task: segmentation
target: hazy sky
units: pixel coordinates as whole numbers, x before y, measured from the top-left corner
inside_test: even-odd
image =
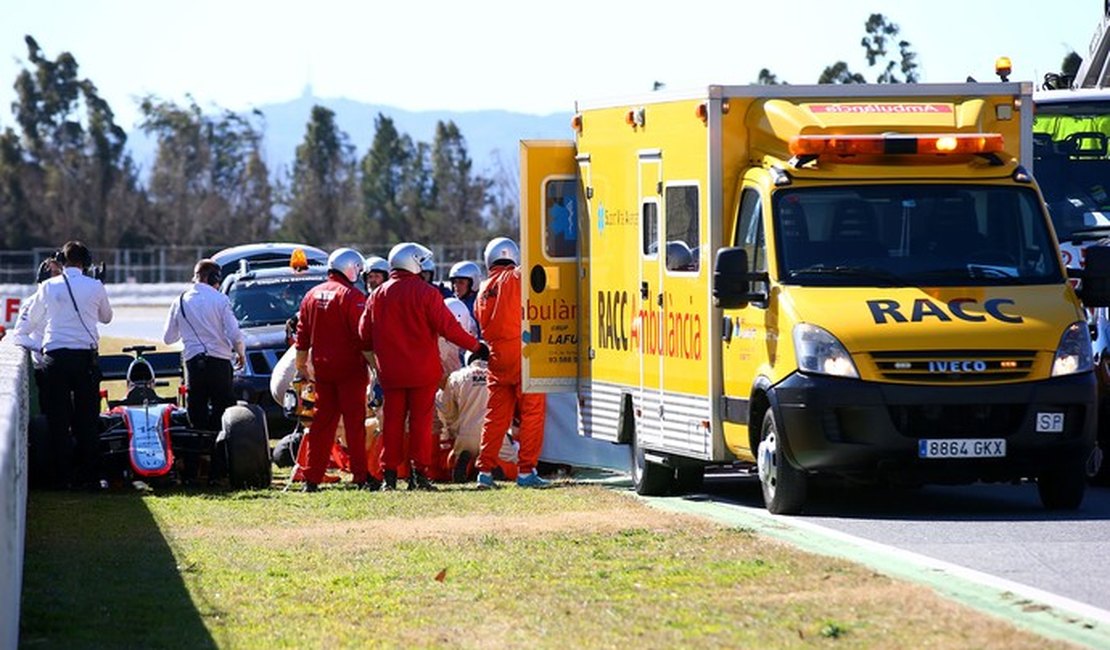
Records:
[[[34,36],[50,59],[67,50],[77,58],[81,76],[91,79],[116,112],[118,123],[130,130],[137,118],[136,99],[148,94],[181,102],[189,92],[203,106],[236,109],[293,99],[309,84],[320,98],[342,97],[408,109],[499,109],[538,114],[573,111],[575,100],[623,96],[649,90],[655,80],[672,89],[753,82],[763,66],[792,83],[814,83],[824,66],[840,59],[872,79],[859,43],[868,14],[878,11],[896,23],[919,56],[922,82],[956,82],[969,76],[993,81],[993,61],[998,54],[1012,57],[1015,80],[1039,80],[1073,49],[1085,55],[1103,7],[1103,0],[1056,0],[1052,3],[1006,0],[799,0],[704,2],[693,0],[566,0],[542,3],[526,0],[416,0],[291,2],[282,0],[0,0],[0,125],[14,125],[8,105],[14,100],[13,81],[26,61],[25,33]]]

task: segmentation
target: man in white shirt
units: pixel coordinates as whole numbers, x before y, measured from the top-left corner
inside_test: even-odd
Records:
[[[63,273],[41,283],[26,309],[20,313],[16,327],[20,341],[35,340],[32,335],[42,329],[43,389],[49,396],[44,405],[50,432],[50,449],[56,464],[48,483],[56,487],[70,485],[97,486],[100,480],[98,438],[99,389],[100,377],[98,358],[99,336],[96,323],[110,323],[112,311],[103,283],[83,274],[91,264],[91,255],[83,243],[71,240],[62,247]]]
[[[182,339],[187,391],[187,410],[192,427],[204,430],[218,431],[224,410],[235,403],[233,388],[233,359],[235,367],[242,367],[246,355],[243,337],[227,296],[217,290],[221,280],[219,264],[210,259],[201,259],[194,267],[193,287],[188,289],[171,304],[164,327],[163,340],[168,345]]]

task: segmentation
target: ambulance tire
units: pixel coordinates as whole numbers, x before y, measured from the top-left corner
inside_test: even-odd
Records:
[[[271,457],[265,415],[257,405],[241,404],[229,407],[224,413],[219,439],[226,453],[228,478],[232,489],[263,489],[269,487],[272,479]]]
[[[1050,510],[1076,510],[1083,501],[1087,480],[1083,466],[1072,463],[1064,463],[1045,469],[1037,479],[1038,492],[1043,506]]]
[[[638,436],[634,431],[630,447],[631,453],[631,469],[633,484],[636,493],[643,496],[663,496],[669,494],[674,484],[675,473],[672,468],[646,459],[644,449],[639,445]]]
[[[803,471],[793,467],[785,457],[782,433],[778,426],[772,409],[768,409],[764,416],[761,431],[761,438],[756,455],[761,486],[766,509],[773,514],[799,514],[803,509],[807,496],[807,476]]]

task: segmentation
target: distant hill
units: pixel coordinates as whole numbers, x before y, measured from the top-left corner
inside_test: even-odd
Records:
[[[431,143],[434,137],[436,122],[453,120],[465,138],[469,155],[474,162],[474,173],[490,175],[497,156],[512,169],[516,168],[519,139],[569,139],[573,137],[570,127],[571,112],[540,116],[495,110],[457,112],[444,110],[414,112],[379,104],[370,104],[342,98],[328,99],[313,96],[309,87],[301,96],[288,102],[257,106],[265,117],[265,146],[268,164],[273,174],[291,169],[297,147],[303,140],[313,105],[322,105],[335,112],[337,124],[349,137],[356,150],[356,159],[362,159],[374,137],[374,122],[379,112],[391,118],[399,132],[408,135],[417,141]],[[137,128],[129,137],[129,147],[135,160],[146,174],[152,166],[155,143]]]

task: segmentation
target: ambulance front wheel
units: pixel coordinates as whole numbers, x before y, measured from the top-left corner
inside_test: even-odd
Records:
[[[803,471],[793,467],[784,456],[783,439],[772,410],[768,409],[764,417],[761,430],[761,440],[758,447],[757,456],[758,473],[765,505],[768,511],[774,514],[797,514],[801,512],[806,501],[807,485],[807,477]]]
[[[662,496],[669,493],[674,482],[674,472],[673,468],[646,459],[645,450],[640,446],[637,433],[633,433],[631,445],[631,470],[634,489],[637,494],[645,496]]]

